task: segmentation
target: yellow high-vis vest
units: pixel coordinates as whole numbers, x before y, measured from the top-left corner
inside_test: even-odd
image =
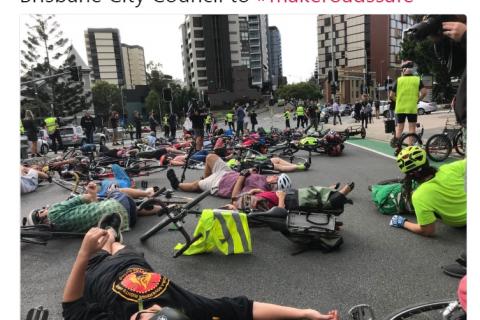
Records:
[[[297,117],[298,116],[304,116],[304,107],[300,105],[299,105],[296,110]]]
[[[397,84],[396,101],[395,112],[398,113],[413,114],[417,114],[417,107],[419,96],[420,77],[416,76],[403,76],[397,79]]]
[[[49,134],[53,134],[56,130],[57,129],[56,118],[54,117],[49,117],[44,119],[48,135]]]
[[[214,209],[204,209],[196,227],[193,237],[200,235],[202,237],[192,244],[183,254],[190,255],[211,252],[217,249],[225,255],[248,253],[252,252],[251,238],[246,214],[237,211]],[[180,250],[184,244],[177,244],[174,250]]]

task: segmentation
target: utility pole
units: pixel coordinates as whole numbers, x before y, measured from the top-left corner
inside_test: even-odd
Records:
[[[332,104],[335,100],[337,85],[337,80],[335,74],[335,67],[336,69],[335,62],[335,56],[334,37],[334,15],[330,15],[331,19],[331,45],[332,65],[332,78],[333,88],[332,85],[330,89],[335,88],[332,92]]]
[[[169,105],[170,115],[172,114],[172,105],[173,93],[172,95],[172,99],[169,101]],[[170,83],[168,83],[167,86],[167,88],[171,89],[170,88]]]
[[[368,85],[367,80],[368,66],[367,61],[368,63],[366,47],[366,42],[364,45],[364,46],[365,65],[364,66],[364,93],[367,94],[368,94]]]

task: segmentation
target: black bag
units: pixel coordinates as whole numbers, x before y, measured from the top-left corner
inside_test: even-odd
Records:
[[[391,119],[384,121],[385,129],[385,133],[390,133],[394,132],[395,128],[395,120]]]

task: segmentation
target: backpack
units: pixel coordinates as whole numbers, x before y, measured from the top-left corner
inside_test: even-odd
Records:
[[[372,199],[378,209],[382,214],[387,215],[393,215],[401,212],[402,211],[400,207],[401,205],[402,186],[399,182],[386,185],[372,185]]]

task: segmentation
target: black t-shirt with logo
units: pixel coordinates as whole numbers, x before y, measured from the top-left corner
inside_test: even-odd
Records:
[[[210,299],[192,293],[181,288],[159,273],[155,273],[142,255],[129,248],[125,248],[113,256],[103,250],[90,259],[86,275],[85,283],[84,296],[75,302],[62,303],[64,320],[128,320],[138,309],[138,300],[143,300],[143,307],[147,308],[154,304],[171,307],[181,311],[193,320],[210,320],[214,317],[225,319],[252,320],[253,302],[245,297]]]

